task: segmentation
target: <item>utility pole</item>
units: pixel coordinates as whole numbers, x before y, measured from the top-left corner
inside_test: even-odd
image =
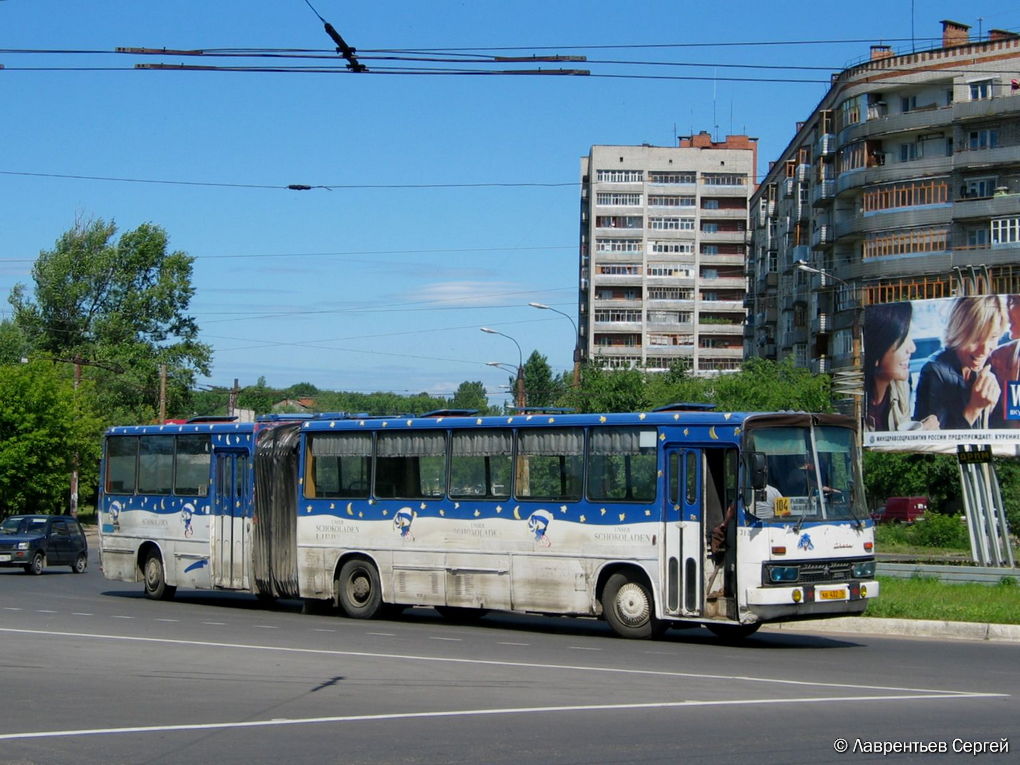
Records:
[[[161,363],[159,368],[160,372],[159,407],[159,424],[163,424],[166,420],[166,396],[167,374],[167,367],[165,363]]]

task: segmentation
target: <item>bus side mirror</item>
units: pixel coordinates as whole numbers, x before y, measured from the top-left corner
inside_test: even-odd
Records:
[[[756,491],[763,491],[766,487],[768,476],[768,472],[765,454],[761,452],[751,452],[749,456],[749,469],[752,488]]]

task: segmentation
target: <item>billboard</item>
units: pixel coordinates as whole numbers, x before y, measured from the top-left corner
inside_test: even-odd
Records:
[[[958,445],[990,446],[995,454],[1005,456],[1020,455],[1020,295],[988,295],[869,305],[864,310],[863,339],[864,398],[863,403],[864,447],[884,450],[956,453]]]

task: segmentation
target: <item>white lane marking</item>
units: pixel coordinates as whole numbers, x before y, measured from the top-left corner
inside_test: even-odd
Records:
[[[498,642],[497,645],[515,646],[526,647],[530,645],[529,643],[519,642]]]
[[[180,621],[176,619],[164,618],[157,618],[156,621],[158,622],[162,622],[175,623]]]
[[[592,651],[596,652],[604,650],[596,647],[569,646],[568,645],[568,650],[587,651]]]
[[[429,639],[432,640],[441,641],[458,642],[462,642],[462,639],[458,638],[445,637],[437,636],[430,636]]]
[[[336,631],[337,630],[333,629],[315,628],[313,631],[318,632],[335,633]]]
[[[50,614],[54,614],[58,612],[54,610],[52,610],[38,609],[37,608],[36,613]]]
[[[256,628],[267,629],[279,629],[279,627],[278,626],[270,625],[255,625]]]
[[[916,693],[955,695],[963,697],[983,697],[1010,696],[1006,694],[923,688],[838,683],[738,675],[727,675],[656,670],[574,665],[448,657],[437,657],[421,655],[323,649],[148,637],[40,630],[0,627],[0,633],[35,635],[171,645],[316,655],[372,658],[390,661],[400,660],[484,666],[496,666],[548,670],[575,671],[612,674],[749,682],[791,686]]]
[[[391,637],[395,636],[395,633],[370,632],[365,635],[372,636],[380,636]]]
[[[19,607],[4,607],[3,610],[10,611],[22,611],[23,609]]]
[[[954,692],[943,694],[913,694],[840,697],[770,698],[757,698],[726,700],[690,700],[671,702],[657,702],[483,709],[320,717],[208,723],[44,731],[0,734],[0,740],[16,740],[97,735],[122,735],[142,733],[236,729],[279,726],[417,719],[490,716],[520,714],[547,714],[555,712],[590,712],[653,709],[671,709],[688,707],[741,706],[779,704],[804,704],[949,699],[1001,697],[1008,694],[975,693],[963,694]]]
[[[95,615],[93,613],[79,612],[72,612],[72,615],[79,616],[91,616]]]
[[[207,625],[219,626],[223,626],[227,623],[221,622],[203,621],[202,624]]]
[[[132,620],[136,617],[125,615],[113,615],[109,618],[117,619],[128,620]]]

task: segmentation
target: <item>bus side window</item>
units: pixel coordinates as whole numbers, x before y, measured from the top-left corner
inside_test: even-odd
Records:
[[[654,430],[634,428],[592,428],[589,440],[588,469],[588,498],[595,500],[638,501],[645,502],[654,500],[657,474],[656,467],[657,454],[656,443],[656,434]]]
[[[482,497],[496,499],[509,498],[512,469],[512,433],[508,431],[454,431],[452,435],[449,497],[457,498]]]
[[[136,476],[138,445],[138,438],[133,436],[112,436],[107,439],[106,448],[106,467],[105,490],[106,494],[133,494],[137,483]]]
[[[555,428],[551,429],[521,430],[518,435],[518,458],[516,495],[523,499],[539,499],[565,501],[581,499],[582,493],[582,481],[584,461],[584,431],[580,428]]]
[[[445,494],[446,472],[446,431],[379,433],[376,442],[375,483],[375,496],[382,498],[416,499],[441,497]]]
[[[370,480],[372,441],[371,435],[366,433],[330,433],[312,435],[309,440],[308,452],[306,456],[305,495],[309,497],[330,498],[368,498]]]

